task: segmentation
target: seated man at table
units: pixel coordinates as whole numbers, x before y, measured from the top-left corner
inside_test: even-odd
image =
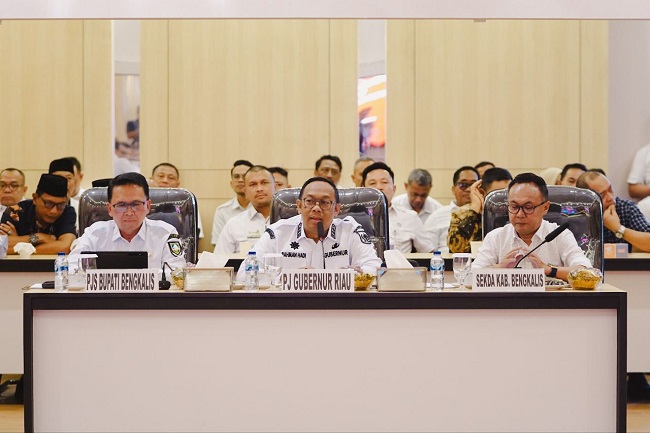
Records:
[[[172,268],[185,266],[185,260],[179,247],[178,231],[173,226],[163,221],[151,220],[146,218],[151,206],[149,198],[149,186],[145,177],[138,173],[130,172],[118,175],[110,181],[108,188],[108,212],[112,219],[108,221],[97,221],[87,228],[84,233],[75,243],[68,259],[71,269],[76,268],[80,253],[90,251],[147,251],[149,255],[149,268],[156,268],[161,269],[166,261]]]
[[[8,234],[8,253],[14,253],[13,247],[18,243],[31,243],[36,249],[35,254],[56,254],[61,251],[67,253],[76,237],[76,214],[74,208],[68,204],[68,182],[66,178],[56,175],[42,174],[36,190],[31,199],[22,201],[15,205],[8,207],[2,215],[0,222],[0,234]]]
[[[328,269],[353,268],[361,272],[374,274],[381,263],[369,238],[362,226],[349,216],[343,219],[336,218],[340,210],[339,193],[335,184],[328,179],[321,177],[312,177],[302,185],[297,204],[299,215],[279,221],[268,227],[255,246],[255,250],[261,262],[267,253],[279,253],[283,255],[282,264],[283,269],[313,268]],[[244,279],[244,267],[240,266],[237,277],[238,281]]]
[[[549,208],[548,191],[545,181],[540,177],[532,173],[523,173],[513,178],[508,187],[508,208],[510,224],[496,229],[487,234],[472,266],[473,269],[492,267],[514,267],[524,255],[543,242],[546,236],[557,228],[557,224],[548,222],[543,219]],[[566,280],[569,272],[580,267],[591,267],[591,264],[578,245],[571,231],[565,229],[554,240],[543,245],[523,261],[519,266],[526,267],[543,268],[546,276]]]

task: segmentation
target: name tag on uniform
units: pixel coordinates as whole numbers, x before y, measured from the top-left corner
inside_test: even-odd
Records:
[[[545,291],[545,277],[543,268],[524,269],[504,268],[486,268],[488,269],[473,270],[473,280],[472,291],[497,292],[541,292]]]
[[[308,269],[294,269],[283,271],[281,278],[282,291],[315,292],[337,292],[354,291],[354,269],[348,269],[328,270]]]
[[[129,270],[116,269],[114,270],[106,269],[100,270],[88,270],[86,276],[86,291],[93,292],[132,291],[155,291],[159,289],[159,280],[160,270],[155,269]]]

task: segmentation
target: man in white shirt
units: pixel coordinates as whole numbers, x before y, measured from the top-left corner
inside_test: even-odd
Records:
[[[547,213],[550,205],[546,183],[542,178],[532,173],[522,173],[514,178],[508,187],[508,208],[510,224],[496,229],[487,234],[484,239],[472,268],[477,269],[492,267],[504,268],[515,266],[523,256],[543,242],[546,236],[559,226],[544,220],[543,216]],[[544,244],[520,263],[520,267],[544,268],[545,276],[566,280],[568,275],[572,270],[582,267],[592,267],[590,262],[579,247],[575,238],[569,230],[565,230],[552,241]]]
[[[342,170],[342,163],[339,157],[332,155],[324,155],[318,159],[315,164],[314,176],[320,176],[328,179],[338,186],[341,176]]]
[[[425,224],[428,218],[438,209],[442,207],[441,203],[429,196],[430,191],[432,187],[432,178],[430,173],[423,169],[414,169],[411,172],[405,185],[406,193],[393,197],[393,203],[402,207],[413,210],[417,213],[423,224]]]
[[[26,192],[28,188],[25,184],[25,177],[23,172],[16,168],[6,168],[0,172],[0,214],[3,213],[8,206],[12,206],[23,200]]]
[[[471,201],[470,188],[479,178],[479,174],[475,168],[470,166],[463,166],[455,171],[453,177],[453,183],[451,190],[455,198],[451,203],[436,210],[427,220],[425,224],[425,230],[432,234],[434,245],[434,251],[437,250],[444,252],[448,252],[447,240],[451,217],[452,212]]]
[[[275,192],[274,179],[273,174],[264,166],[257,165],[250,168],[245,175],[245,194],[251,205],[247,210],[232,218],[226,223],[216,244],[214,252],[223,255],[242,252],[240,245],[245,242],[253,246],[260,237],[269,223],[272,197]]]
[[[146,218],[151,206],[149,198],[149,187],[145,178],[140,173],[125,173],[115,177],[108,186],[108,211],[113,220],[106,221],[97,221],[86,229],[81,237],[74,242],[68,260],[71,269],[77,268],[79,256],[84,251],[147,251],[149,255],[149,268],[161,269],[166,261],[172,268],[185,266],[182,248],[179,248],[178,232],[173,226],[165,222]]]
[[[386,197],[389,207],[389,244],[391,249],[398,250],[404,253],[419,252],[431,252],[433,249],[433,242],[429,233],[424,230],[424,226],[415,211],[399,206],[393,204],[392,201],[396,188],[394,184],[394,175],[392,170],[385,163],[377,162],[372,164],[364,169],[362,177],[362,186],[374,188],[378,189],[383,192]]]
[[[67,159],[71,160],[73,164],[75,184],[75,188],[72,190],[70,198],[70,203],[73,207],[77,213],[77,218],[79,218],[79,203],[81,195],[85,190],[81,186],[82,181],[84,176],[81,165],[80,161],[75,157],[67,157]],[[77,221],[77,226],[79,226],[78,219]]]
[[[243,212],[249,206],[249,202],[245,195],[244,188],[244,174],[254,165],[247,160],[237,160],[233,165],[231,172],[231,178],[230,185],[236,195],[234,198],[221,205],[216,209],[213,220],[213,225],[211,239],[211,244],[216,245],[220,234],[227,221],[231,218]]]
[[[644,198],[650,196],[650,144],[648,144],[639,149],[635,155],[630,173],[627,181],[628,185],[628,190],[631,197],[639,200]]]

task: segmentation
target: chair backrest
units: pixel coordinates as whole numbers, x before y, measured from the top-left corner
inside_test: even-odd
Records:
[[[151,211],[147,218],[154,220],[162,220],[172,225],[177,229],[185,250],[185,257],[188,262],[196,263],[198,255],[197,246],[198,235],[197,226],[197,211],[198,207],[196,199],[193,193],[183,188],[150,188]],[[81,236],[85,229],[97,221],[106,221],[111,219],[107,208],[108,200],[106,187],[95,187],[82,192],[79,205],[79,235]]]
[[[548,185],[550,207],[544,219],[559,224],[569,221],[569,228],[593,266],[603,271],[603,228],[602,203],[599,195],[590,190],[573,187]],[[491,192],[486,196],[483,213],[483,236],[496,228],[503,226],[509,222],[507,206],[507,189],[499,189]]]
[[[390,248],[389,244],[388,209],[386,198],[382,192],[373,188],[339,188],[341,210],[338,217],[353,216],[357,222],[361,224],[373,243],[379,257],[383,260],[385,250]],[[296,202],[299,196],[300,188],[290,188],[277,191],[273,197],[270,219],[271,223],[294,216],[298,214]]]

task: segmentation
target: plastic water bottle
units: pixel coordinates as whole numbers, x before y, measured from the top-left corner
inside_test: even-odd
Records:
[[[244,263],[245,271],[245,291],[257,291],[259,287],[259,260],[257,259],[256,252],[251,250],[249,251],[246,259]]]
[[[430,269],[431,289],[435,291],[441,291],[444,287],[444,280],[445,264],[440,251],[435,251],[432,258],[430,262]]]
[[[55,291],[59,291],[59,292],[68,290],[68,262],[66,256],[64,252],[59,252],[56,259],[54,264],[55,278]]]

